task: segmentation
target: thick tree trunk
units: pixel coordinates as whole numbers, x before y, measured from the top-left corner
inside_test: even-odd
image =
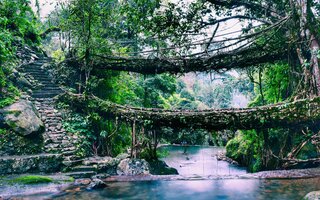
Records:
[[[305,78],[305,89],[309,92],[308,96],[320,95],[320,75],[318,55],[319,49],[319,41],[316,36],[315,32],[316,28],[312,27],[314,24],[314,19],[315,19],[309,0],[295,0],[295,6],[300,19],[300,32],[301,46],[298,51],[305,51],[303,52],[298,52],[300,62],[305,68],[304,72]],[[305,45],[309,48],[304,48]]]
[[[312,70],[312,74],[314,78],[314,82],[316,89],[316,94],[319,95],[320,95],[320,77],[319,62],[318,57],[319,49],[319,43],[314,34],[312,34],[311,37],[310,47],[311,53],[311,62],[310,60]]]

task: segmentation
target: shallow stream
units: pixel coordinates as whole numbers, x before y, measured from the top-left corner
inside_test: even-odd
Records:
[[[156,178],[156,180],[148,181],[124,181],[108,182],[108,187],[100,190],[87,190],[84,188],[74,186],[64,192],[54,196],[47,194],[25,197],[25,199],[30,199],[34,200],[47,198],[51,199],[72,200],[85,200],[92,199],[96,200],[103,199],[158,199],[162,200],[173,199],[181,200],[193,199],[200,200],[204,199],[217,200],[228,199],[232,200],[236,199],[243,200],[277,199],[286,200],[302,199],[309,191],[320,190],[320,178],[298,179],[254,179],[238,178],[247,173],[245,169],[230,164],[224,161],[218,161],[216,155],[224,151],[224,148],[192,146],[188,147],[174,146],[162,146],[161,151],[168,155],[163,159],[169,166],[177,169],[181,178],[167,179]]]

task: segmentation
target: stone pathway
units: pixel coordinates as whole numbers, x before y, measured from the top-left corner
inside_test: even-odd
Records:
[[[67,167],[69,167],[80,164],[83,161],[75,154],[76,150],[77,137],[67,133],[62,126],[62,115],[56,108],[56,103],[54,97],[64,92],[56,83],[52,82],[52,78],[46,69],[43,68],[43,65],[51,62],[50,58],[42,57],[29,64],[24,66],[22,69],[26,76],[29,81],[33,83],[34,88],[31,96],[33,102],[40,114],[41,118],[45,125],[45,132],[43,133],[44,143],[44,153],[55,153],[62,154],[64,159],[63,164]]]

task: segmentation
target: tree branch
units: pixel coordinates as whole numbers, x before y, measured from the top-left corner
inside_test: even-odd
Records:
[[[47,29],[47,30],[40,34],[41,39],[42,38],[46,38],[45,37],[52,32],[58,32],[62,30],[58,27],[51,27]]]

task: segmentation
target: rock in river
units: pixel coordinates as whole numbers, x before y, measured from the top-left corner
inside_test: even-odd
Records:
[[[0,115],[3,117],[0,117],[1,120],[0,124],[2,124],[8,127],[17,133],[21,135],[25,136],[33,134],[38,134],[43,132],[44,130],[44,125],[39,116],[39,113],[31,102],[27,100],[19,100],[19,101],[13,104],[2,109],[0,109]]]
[[[99,179],[93,179],[92,181],[87,188],[89,190],[97,189],[101,189],[107,187],[107,184],[103,181]]]
[[[150,170],[149,163],[143,159],[132,159],[126,158],[120,162],[117,168],[117,174],[120,175],[146,175],[150,174]]]
[[[320,191],[315,191],[308,193],[304,198],[304,200],[320,200]]]

